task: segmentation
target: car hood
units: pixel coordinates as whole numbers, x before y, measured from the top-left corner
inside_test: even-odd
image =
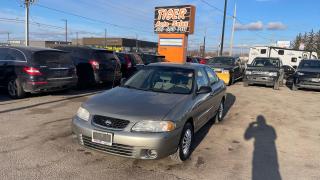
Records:
[[[279,68],[273,67],[263,67],[253,66],[249,66],[245,69],[248,71],[248,70],[251,71],[257,71],[272,72],[278,72],[279,70]]]
[[[312,74],[316,74],[320,73],[320,69],[308,68],[301,68],[296,71],[306,73]]]
[[[189,96],[182,94],[174,94],[162,93],[132,89],[125,88],[121,87],[117,87],[95,96],[94,96],[82,105],[89,111],[91,115],[101,115],[114,118],[125,119],[134,121],[147,120],[161,120],[179,103],[185,100]]]
[[[235,67],[234,66],[221,64],[207,64],[213,69],[220,69],[227,70],[231,70]]]

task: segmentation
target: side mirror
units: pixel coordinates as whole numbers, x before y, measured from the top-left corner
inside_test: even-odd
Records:
[[[121,78],[120,85],[120,86],[124,86],[124,85],[127,80],[126,78]]]
[[[197,94],[204,94],[211,93],[212,92],[212,88],[209,86],[201,86],[199,90],[198,89]]]

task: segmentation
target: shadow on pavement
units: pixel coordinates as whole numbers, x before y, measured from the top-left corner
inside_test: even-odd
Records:
[[[214,120],[212,119],[207,123],[195,134],[194,139],[192,150],[193,151],[195,150],[206,136],[210,130],[214,123]],[[229,111],[234,104],[236,100],[236,98],[233,94],[229,93],[227,93],[227,95],[225,105],[225,109],[224,116],[226,116]]]
[[[275,129],[271,126],[267,124],[264,116],[259,115],[255,122],[251,122],[246,130],[244,135],[244,139],[247,140],[254,139],[254,148],[252,164],[252,180],[281,180],[281,176],[279,170],[279,166],[277,154],[277,150],[275,141],[277,137]]]

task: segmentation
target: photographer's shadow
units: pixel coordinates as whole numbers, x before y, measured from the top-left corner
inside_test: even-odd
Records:
[[[249,127],[246,130],[244,137],[247,141],[254,137],[254,148],[252,164],[252,180],[281,180],[281,176],[279,170],[279,166],[275,141],[277,137],[275,129],[271,126],[266,123],[264,116],[258,115],[256,122],[249,123]]]

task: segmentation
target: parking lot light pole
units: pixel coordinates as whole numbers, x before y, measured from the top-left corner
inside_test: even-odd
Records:
[[[29,8],[30,4],[34,1],[32,0],[26,0],[24,1],[25,9],[25,46],[29,46]]]

